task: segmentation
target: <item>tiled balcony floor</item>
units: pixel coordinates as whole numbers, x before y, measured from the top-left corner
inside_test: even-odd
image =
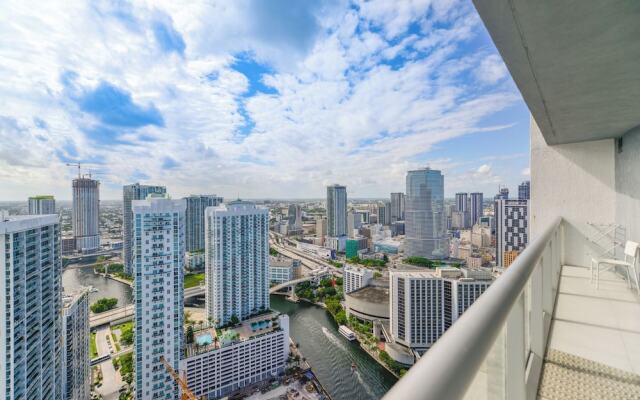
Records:
[[[640,398],[640,298],[634,288],[629,290],[626,281],[612,271],[601,272],[599,290],[590,281],[590,268],[570,266],[564,266],[561,274],[558,297],[552,322],[545,363],[545,367],[539,393],[543,399],[560,398],[597,398],[603,396],[598,390],[608,387],[621,390],[619,392],[607,392],[606,398],[635,399]],[[552,393],[565,393],[560,397],[549,395]]]

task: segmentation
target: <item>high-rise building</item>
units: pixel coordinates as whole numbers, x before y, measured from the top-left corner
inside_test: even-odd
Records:
[[[458,227],[462,228],[466,228],[470,226],[469,198],[467,193],[456,193],[455,197],[456,201],[456,210],[460,213],[462,220],[462,224]]]
[[[212,207],[217,206],[223,202],[223,198],[214,194],[212,195],[192,195],[186,198],[186,202],[187,206],[186,211],[186,251],[191,252],[203,250],[205,245],[205,209],[208,207]]]
[[[0,214],[0,285],[2,316],[0,320],[1,337],[0,363],[1,367],[0,390],[4,399],[34,399],[41,400],[58,399],[62,398],[61,317],[61,268],[60,229],[58,215],[4,216]]]
[[[509,199],[509,189],[505,187],[503,188],[499,188],[499,193],[494,196],[494,200],[500,200],[498,199],[507,200]]]
[[[100,245],[99,222],[99,181],[84,177],[79,177],[72,182],[73,191],[72,202],[73,200],[72,221],[73,235],[75,239],[77,251],[86,252],[90,252],[99,249]]]
[[[448,258],[448,241],[446,233],[444,206],[444,178],[440,171],[426,168],[407,172],[406,181],[405,234],[405,256],[409,257],[416,256],[431,258]]]
[[[377,223],[383,225],[389,225],[391,222],[391,206],[390,202],[386,201],[387,202],[380,202],[378,203],[377,214]]]
[[[470,269],[446,268],[438,268],[434,271],[420,271],[414,270],[404,271],[390,270],[390,324],[391,334],[394,343],[421,353],[433,345],[438,339],[490,285],[492,281],[491,271]]]
[[[405,197],[404,193],[400,192],[391,193],[391,211],[390,213],[391,223],[401,220],[404,220],[405,204]]]
[[[288,210],[288,222],[289,226],[297,230],[302,228],[302,212],[300,204],[290,204]]]
[[[39,196],[29,197],[28,202],[28,214],[32,215],[36,215],[55,214],[55,201],[54,196],[50,195],[41,195]]]
[[[135,395],[136,400],[157,399],[175,399],[179,397],[178,386],[169,375],[160,359],[161,356],[177,371],[179,366],[183,341],[183,274],[185,250],[184,238],[185,200],[171,200],[164,195],[152,194],[145,200],[136,200],[132,201],[133,225],[133,240],[134,300],[135,304],[134,343]]]
[[[529,200],[530,198],[530,181],[523,181],[518,187],[518,199],[521,200]]]
[[[324,239],[327,234],[327,219],[326,217],[322,217],[317,219],[316,220],[316,236],[319,240],[319,245],[323,245],[324,243]]]
[[[473,192],[475,193],[470,193],[470,227],[478,223],[484,212],[483,209],[483,193],[477,192]]]
[[[332,237],[343,236],[347,234],[347,194],[346,187],[336,184],[327,187],[327,235]]]
[[[519,252],[523,250],[528,243],[529,227],[528,213],[529,205],[529,200],[496,200],[494,213],[496,226],[496,264],[500,266],[506,266],[504,256],[506,252],[516,251]],[[513,253],[509,253],[509,261],[513,261],[514,257]]]
[[[132,201],[137,200],[145,200],[149,194],[165,194],[167,189],[163,186],[149,185],[142,185],[138,183],[132,184],[123,186],[123,258],[126,273],[133,275],[132,254],[133,226]]]
[[[206,234],[205,240],[206,274],[206,314],[218,326],[225,325],[235,317],[240,320],[269,308],[269,213],[267,208],[257,206],[251,202],[238,200],[207,209],[205,218]]]
[[[90,389],[91,377],[89,348],[90,344],[89,301],[89,291],[84,289],[77,292],[63,295],[62,324],[62,348],[61,352],[62,366],[62,392],[64,400],[85,400],[90,398]]]

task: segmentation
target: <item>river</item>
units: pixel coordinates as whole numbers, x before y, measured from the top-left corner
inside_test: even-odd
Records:
[[[63,271],[62,278],[62,285],[65,291],[73,291],[83,286],[85,287],[92,286],[99,290],[89,294],[90,304],[101,298],[108,297],[118,299],[118,307],[130,304],[133,302],[132,289],[127,285],[104,277],[93,272],[93,267],[84,267],[82,268],[68,268]]]
[[[339,334],[336,324],[324,309],[303,302],[296,304],[287,301],[281,296],[271,295],[271,305],[273,309],[288,314],[290,318],[290,333],[293,341],[300,344],[300,350],[311,366],[322,384],[334,400],[361,400],[380,399],[397,380],[376,362],[354,342],[350,342]],[[82,286],[93,286],[99,291],[90,294],[90,303],[102,297],[113,297],[118,299],[118,306],[132,303],[132,290],[128,285],[94,274],[92,267],[67,269],[63,272],[62,283],[65,290],[72,291]],[[351,372],[351,363],[356,363],[356,370]]]
[[[290,334],[293,340],[300,344],[300,350],[311,366],[321,383],[330,394],[334,400],[359,400],[380,399],[396,381],[395,377],[382,367],[354,342],[350,342],[341,336],[334,321],[324,309],[303,302],[296,304],[287,301],[284,297],[271,295],[271,308],[289,315],[290,319]],[[351,372],[351,363],[356,363],[356,370]]]

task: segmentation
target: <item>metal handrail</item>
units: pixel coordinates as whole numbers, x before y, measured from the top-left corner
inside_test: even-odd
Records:
[[[383,400],[442,400],[463,398],[492,347],[506,322],[509,314],[532,274],[550,240],[562,221],[560,216],[547,229],[522,252],[506,270],[474,303],[394,386],[385,396]]]

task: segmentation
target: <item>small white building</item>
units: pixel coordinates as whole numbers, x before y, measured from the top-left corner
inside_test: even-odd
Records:
[[[300,260],[283,257],[275,257],[271,256],[269,269],[270,271],[270,283],[283,283],[300,277],[301,273],[301,262]]]
[[[343,288],[345,294],[352,292],[361,288],[369,285],[369,284],[373,278],[373,271],[369,269],[350,264],[345,264],[345,267],[343,269]]]

